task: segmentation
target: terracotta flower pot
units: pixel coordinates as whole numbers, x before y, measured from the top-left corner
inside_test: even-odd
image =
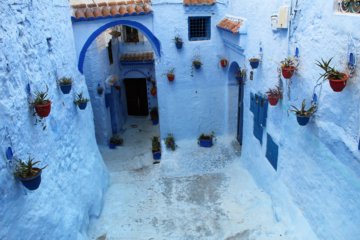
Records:
[[[220,62],[221,67],[224,68],[228,66],[228,60],[224,59],[221,59]]]
[[[335,92],[340,92],[346,87],[347,81],[350,77],[348,74],[344,74],[344,77],[343,78],[339,80],[340,79],[330,79],[330,78],[328,79],[331,87]]]
[[[152,87],[150,91],[150,92],[152,96],[156,96],[157,95],[157,91],[156,87]]]
[[[168,81],[172,82],[173,80],[174,82],[175,76],[174,74],[167,74]]]
[[[276,106],[279,100],[279,98],[275,96],[268,96],[268,100],[271,106]]]
[[[38,116],[42,118],[46,117],[50,114],[51,108],[51,101],[49,101],[45,104],[41,104],[37,105],[34,106],[36,112]]]
[[[293,75],[296,69],[296,67],[295,66],[291,66],[289,67],[282,67],[282,74],[285,79],[290,79]]]

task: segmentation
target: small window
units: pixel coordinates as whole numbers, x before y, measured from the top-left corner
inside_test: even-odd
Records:
[[[211,36],[211,18],[209,17],[189,17],[188,21],[189,27],[189,39],[190,41],[209,40]]]
[[[124,42],[129,43],[138,43],[139,41],[139,33],[137,29],[131,27],[125,26],[124,27],[124,32],[123,30],[124,38]]]

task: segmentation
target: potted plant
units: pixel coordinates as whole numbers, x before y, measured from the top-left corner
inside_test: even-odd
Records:
[[[260,63],[260,59],[255,57],[251,58],[249,60],[250,66],[251,64],[252,69],[257,69]]]
[[[58,81],[60,88],[64,95],[65,94],[69,94],[71,90],[72,86],[72,79],[70,78],[64,77],[62,78]]]
[[[118,146],[122,146],[123,144],[123,139],[117,136],[112,136],[109,141],[109,147],[110,149],[114,149]]]
[[[195,56],[192,62],[192,66],[196,69],[200,69],[202,65],[203,65],[199,56]]]
[[[280,98],[281,100],[282,96],[282,92],[279,86],[277,86],[273,89],[270,89],[266,92],[268,100],[271,106],[276,106]]]
[[[176,35],[174,39],[175,44],[177,49],[181,49],[183,46],[183,42],[182,38],[178,35]]]
[[[282,74],[285,79],[290,79],[293,75],[297,68],[297,60],[295,58],[291,57],[288,57],[281,61],[281,66]]]
[[[121,90],[121,86],[119,84],[115,84],[114,87],[117,91],[120,91]]]
[[[77,97],[74,102],[79,108],[80,110],[84,110],[86,108],[87,104],[87,101],[88,103],[89,99],[83,97],[83,93],[79,93],[78,95],[77,93]]]
[[[316,63],[324,72],[320,77],[319,79],[323,78],[325,80],[329,80],[330,85],[334,92],[340,92],[346,87],[347,81],[350,77],[350,75],[346,73],[342,72],[341,72],[330,66],[330,64],[333,58],[329,59],[331,60],[326,61],[322,59]]]
[[[222,68],[226,68],[228,65],[228,60],[226,58],[222,58],[220,61],[220,64]]]
[[[155,85],[153,85],[150,91],[151,95],[155,97],[156,95],[157,97],[157,89]]]
[[[158,109],[159,108],[155,107],[151,109],[150,114],[150,115],[153,125],[157,125],[159,122],[159,118]]]
[[[22,182],[22,183],[27,189],[32,190],[36,190],[39,186],[41,182],[41,176],[42,170],[46,168],[47,166],[41,168],[33,167],[41,161],[33,162],[33,159],[29,157],[28,161],[24,162],[20,159],[18,159],[15,168],[14,176]]]
[[[213,140],[215,137],[214,133],[213,132],[210,134],[201,134],[198,139],[198,143],[200,146],[201,147],[209,148],[213,146]]]
[[[51,102],[48,98],[47,91],[45,92],[36,92],[35,95],[36,96],[34,102],[33,100],[32,105],[34,108],[36,113],[40,118],[44,118],[48,116],[50,114],[51,108]]]
[[[152,139],[152,149],[153,159],[156,161],[153,163],[159,163],[161,158],[161,146],[160,142],[159,137],[154,136]]]
[[[175,68],[171,68],[168,72],[167,75],[168,81],[172,82],[173,80],[174,82],[175,77],[174,70],[175,72]]]
[[[104,90],[104,89],[100,84],[100,82],[97,87],[97,91],[98,95],[102,96],[101,95],[103,94]]]
[[[306,108],[305,100],[303,100],[302,105],[300,110],[294,106],[291,107],[293,108],[289,111],[295,112],[296,116],[297,116],[297,120],[299,124],[299,125],[304,126],[309,122],[311,116],[316,112],[317,108],[318,107],[314,104],[312,104],[310,108],[306,110],[305,108]]]
[[[168,135],[165,140],[165,144],[167,148],[167,149],[171,149],[173,151],[177,150],[176,149],[175,139],[173,135],[172,134],[168,134]]]
[[[239,82],[240,84],[246,77],[246,70],[244,69],[239,69],[237,72],[236,70],[235,77]]]

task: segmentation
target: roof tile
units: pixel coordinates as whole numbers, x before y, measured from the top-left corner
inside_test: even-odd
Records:
[[[224,19],[220,21],[217,25],[217,27],[227,31],[233,32],[231,33],[235,34],[239,33],[239,30],[242,24],[242,20],[238,19],[236,19],[224,18]]]
[[[148,14],[152,12],[151,4],[151,0],[126,0],[128,1],[123,0],[119,1],[114,1],[104,2],[87,4],[83,4],[71,5],[74,10],[74,14],[73,19],[82,21],[83,20],[104,17],[118,16],[137,15],[141,15]]]
[[[183,0],[183,5],[187,6],[200,5],[214,5],[216,2],[216,0]]]

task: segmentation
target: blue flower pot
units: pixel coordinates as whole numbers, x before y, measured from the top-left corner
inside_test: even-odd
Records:
[[[161,152],[153,152],[153,159],[156,160],[160,160],[161,158]]]
[[[116,149],[117,145],[112,143],[109,143],[109,148],[112,149]]]
[[[182,49],[183,45],[183,42],[176,42],[175,44],[177,49]]]
[[[253,69],[257,69],[259,67],[259,63],[261,62],[258,61],[251,61],[250,64],[252,68]]]
[[[153,125],[158,125],[159,121],[159,119],[153,119],[152,122]]]
[[[310,119],[310,117],[300,116],[297,115],[297,121],[299,124],[299,125],[303,126],[307,125]]]
[[[201,68],[201,64],[193,64],[195,69],[197,69],[197,70]]]
[[[213,140],[211,139],[200,139],[199,143],[200,147],[209,148],[213,146]]]
[[[67,84],[69,85],[60,85],[60,88],[64,95],[65,94],[69,94],[71,90],[72,86],[72,84]]]
[[[23,179],[24,178],[19,178],[19,179],[26,188],[30,190],[34,190],[38,189],[39,186],[41,182],[41,174],[42,170],[40,169],[38,170],[40,170],[37,175],[31,178]]]
[[[78,106],[80,110],[84,110],[87,106],[87,102],[83,102],[85,103],[80,103]]]

